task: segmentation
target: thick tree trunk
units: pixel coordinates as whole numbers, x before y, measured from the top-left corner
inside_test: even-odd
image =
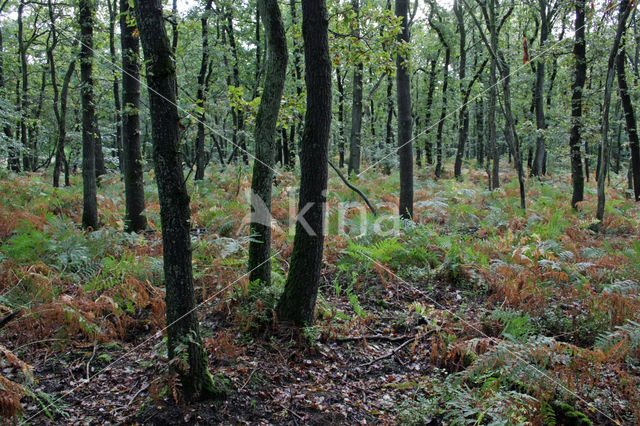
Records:
[[[582,98],[584,86],[586,78],[586,52],[585,29],[585,0],[576,0],[575,5],[576,14],[575,29],[575,40],[573,52],[575,64],[575,76],[572,88],[572,98],[571,102],[572,118],[572,124],[569,143],[570,147],[571,172],[573,188],[571,205],[575,209],[578,202],[584,201],[584,180],[581,156],[582,105]]]
[[[605,188],[605,183],[608,170],[609,156],[610,147],[609,144],[609,116],[611,93],[615,71],[615,60],[617,56],[621,40],[630,11],[630,0],[621,0],[620,5],[617,31],[614,40],[609,56],[605,84],[605,90],[603,102],[602,133],[601,132],[600,156],[601,160],[598,169],[598,182],[597,191],[598,197],[596,215],[598,222],[594,227],[598,231],[604,218],[605,205],[606,201]]]
[[[408,66],[408,58],[398,52],[396,60],[397,73],[396,77],[398,112],[398,148],[400,181],[399,214],[401,218],[412,220],[413,214],[413,151],[411,139],[412,133],[411,104],[410,79]],[[401,19],[402,30],[398,37],[400,42],[409,43],[408,0],[396,0],[395,7],[395,15]]]
[[[328,146],[331,124],[331,60],[329,54],[328,31],[328,16],[325,0],[302,1],[303,20],[302,29],[304,43],[307,95],[307,105],[304,129],[300,150],[301,176],[299,202],[299,216],[296,227],[290,270],[278,307],[278,316],[280,320],[298,325],[309,325],[313,323],[315,307],[322,263],[324,236],[324,222],[328,168]]]
[[[201,32],[202,54],[201,63],[197,81],[198,86],[197,91],[196,105],[198,109],[197,114],[198,123],[197,124],[197,133],[195,147],[196,165],[195,180],[203,180],[206,166],[205,134],[206,107],[205,103],[208,90],[208,80],[207,78],[209,63],[208,19],[212,9],[212,0],[207,0],[203,14],[201,18]]]
[[[81,72],[82,132],[83,158],[82,162],[83,190],[83,210],[82,221],[84,229],[98,229],[98,219],[95,160],[95,145],[96,123],[92,73],[93,69],[93,32],[94,10],[91,0],[80,0],[78,7],[78,18],[81,31],[80,42],[80,52],[79,56]]]
[[[176,103],[176,74],[172,51],[164,25],[161,0],[138,0],[135,4],[137,23],[147,63],[147,78],[152,126],[153,154],[160,205],[166,294],[167,344],[170,369],[178,374],[186,400],[190,401],[200,397],[211,396],[217,392],[213,379],[207,369],[207,359],[200,335],[193,284],[190,227],[189,197],[184,181],[179,144],[178,114]]]
[[[617,68],[617,73],[620,96],[624,112],[627,133],[629,138],[629,145],[631,153],[631,165],[633,180],[633,185],[635,200],[640,202],[640,150],[635,113],[626,79],[625,67],[626,57],[626,53],[624,45],[624,34],[625,30],[623,30],[622,41],[622,47],[616,58]]]
[[[256,158],[253,165],[252,184],[252,207],[250,233],[252,237],[249,246],[249,254],[248,265],[250,281],[258,280],[265,285],[270,285],[271,281],[271,203],[276,127],[286,75],[287,61],[288,57],[286,36],[277,0],[258,0],[258,9],[264,25],[267,47],[267,53],[265,65],[265,78],[262,96],[256,119],[255,137],[256,147]]]
[[[120,0],[120,21],[122,64],[123,73],[122,80],[122,91],[124,110],[122,117],[122,154],[124,176],[126,209],[125,218],[125,230],[129,232],[141,232],[147,227],[147,220],[144,215],[145,205],[144,182],[140,136],[140,67],[138,59],[139,55],[139,41],[136,35],[137,29],[134,25],[133,13],[128,0]]]

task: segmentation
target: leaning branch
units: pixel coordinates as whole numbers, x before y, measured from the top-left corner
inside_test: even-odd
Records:
[[[373,214],[374,216],[378,215],[374,207],[364,193],[359,189],[349,182],[338,168],[329,160],[328,163],[338,175],[341,179],[348,187],[359,195],[365,202]]]

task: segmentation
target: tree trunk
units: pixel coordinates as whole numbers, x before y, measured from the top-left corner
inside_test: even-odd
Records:
[[[433,163],[433,152],[432,143],[430,139],[431,129],[431,119],[433,99],[436,83],[436,69],[437,59],[439,56],[439,51],[435,58],[430,61],[430,65],[428,89],[426,103],[425,124],[425,142],[424,147],[426,160],[427,164],[432,165]]]
[[[600,156],[601,160],[598,169],[598,182],[597,191],[598,197],[596,215],[598,222],[594,227],[598,231],[604,218],[605,204],[606,200],[605,191],[605,183],[608,170],[608,163],[610,147],[609,144],[609,115],[612,85],[615,71],[615,60],[617,56],[621,40],[630,11],[630,5],[629,0],[621,0],[619,12],[618,26],[612,47],[609,55],[605,85],[605,90],[603,102],[602,133],[602,138],[600,146]]]
[[[387,90],[386,94],[387,98],[386,106],[387,118],[386,116],[385,135],[385,147],[386,147],[384,155],[385,160],[384,165],[384,173],[388,175],[391,173],[390,166],[390,162],[388,157],[387,150],[391,150],[394,144],[393,125],[394,104],[393,93],[393,78],[389,73],[387,76]]]
[[[331,61],[329,53],[328,32],[328,16],[325,0],[302,2],[303,19],[302,28],[304,43],[307,95],[307,105],[304,130],[300,146],[300,163],[301,173],[299,203],[299,212],[289,272],[283,293],[278,304],[278,316],[281,321],[290,322],[300,326],[313,324],[314,314],[323,256],[324,222],[328,168],[328,146],[331,124]]]
[[[167,342],[170,370],[178,374],[186,400],[190,401],[203,397],[215,395],[218,391],[208,370],[206,352],[203,348],[199,328],[193,284],[191,247],[189,198],[183,176],[179,144],[178,113],[176,103],[176,74],[172,51],[164,25],[161,0],[138,0],[135,4],[137,23],[147,63],[147,79],[152,127],[153,153],[160,205],[166,296]]]
[[[626,57],[626,53],[624,45],[624,34],[626,30],[623,29],[622,42],[622,46],[616,60],[617,64],[617,73],[620,96],[623,108],[625,118],[626,128],[629,139],[629,145],[631,153],[631,164],[633,180],[633,185],[635,200],[640,202],[640,143],[639,145],[635,114],[626,79],[625,67]]]
[[[114,66],[112,70],[113,78],[113,90],[115,113],[115,121],[116,131],[114,147],[116,150],[117,156],[119,160],[119,168],[122,173],[124,170],[124,162],[122,144],[122,111],[120,95],[120,87],[117,70]],[[115,29],[118,12],[118,0],[114,0],[112,5],[111,0],[107,0],[107,3],[109,15],[109,46],[111,62],[117,64],[115,42]]]
[[[357,175],[360,173],[361,141],[362,119],[363,107],[362,103],[363,95],[363,73],[364,65],[360,60],[354,67],[353,78],[353,84],[352,115],[350,137],[350,146],[348,172],[349,177],[353,174]],[[352,0],[352,8],[355,15],[356,27],[354,31],[354,37],[359,38],[359,31],[357,22],[359,18],[359,0]]]
[[[251,202],[252,206],[250,234],[252,238],[249,245],[249,254],[248,265],[250,281],[258,280],[265,285],[271,285],[271,263],[270,259],[271,237],[271,198],[275,149],[274,151],[276,127],[286,76],[287,61],[288,57],[286,37],[280,11],[277,0],[258,0],[258,9],[264,25],[267,49],[264,87],[256,119],[255,137],[256,147],[256,157],[253,165]]]
[[[546,147],[544,131],[546,130],[546,122],[544,108],[545,61],[544,54],[538,62],[536,68],[535,102],[536,114],[536,126],[538,134],[536,140],[536,149],[532,172],[534,176],[539,177],[543,175],[544,159]],[[549,23],[547,5],[548,7],[548,0],[538,0],[540,12],[540,34],[539,48],[542,53],[549,34]]]
[[[575,5],[576,14],[575,29],[575,40],[573,52],[575,63],[575,76],[572,88],[572,98],[571,102],[572,116],[572,124],[569,143],[570,147],[571,171],[573,189],[571,205],[575,209],[578,202],[584,201],[584,180],[581,156],[582,105],[582,98],[584,86],[586,78],[586,53],[585,30],[585,0],[576,0]]]
[[[444,124],[447,113],[447,102],[448,76],[448,70],[450,63],[450,49],[448,45],[445,45],[445,62],[443,70],[443,85],[442,90],[441,113],[438,123],[436,139],[436,162],[435,175],[438,179],[441,175],[443,167],[442,163],[443,145],[443,140],[442,142]]]
[[[83,158],[82,162],[83,190],[83,210],[82,221],[84,229],[98,229],[98,219],[95,160],[95,140],[96,128],[95,109],[92,72],[93,68],[93,33],[94,11],[91,0],[80,0],[78,6],[78,17],[81,31],[79,56],[81,72],[82,134]]]
[[[475,119],[476,123],[475,127],[476,141],[476,158],[478,165],[482,167],[484,160],[484,111],[485,113],[484,105],[484,101],[481,96],[475,103]]]
[[[410,82],[408,59],[398,52],[396,60],[397,73],[396,77],[398,112],[398,146],[400,181],[399,214],[401,218],[412,220],[413,214],[413,151],[411,139],[412,131]],[[402,29],[397,38],[401,42],[409,44],[408,10],[409,0],[395,0],[395,15],[400,18]]]
[[[122,117],[122,131],[123,165],[126,209],[125,220],[125,231],[130,232],[140,232],[147,228],[147,220],[144,215],[145,205],[144,180],[141,151],[140,134],[140,66],[138,61],[139,53],[139,41],[136,35],[137,29],[134,25],[133,13],[128,0],[120,0],[120,21],[122,64],[123,73],[122,80],[122,91],[124,110]]]
[[[459,37],[459,75],[460,85],[462,92],[462,104],[459,111],[458,132],[458,143],[455,160],[454,169],[454,174],[455,178],[461,178],[462,168],[462,162],[467,138],[469,123],[469,117],[467,104],[468,94],[471,88],[467,89],[464,87],[466,74],[466,33],[462,6],[458,0],[455,0],[453,10],[456,16],[457,22],[457,26]]]
[[[18,46],[21,68],[22,95],[18,105],[20,114],[19,122],[20,132],[20,141],[24,150],[23,161],[23,167],[25,171],[32,171],[34,166],[32,163],[32,148],[29,144],[27,118],[30,112],[29,107],[28,85],[29,81],[26,45],[24,39],[23,20],[23,16],[25,1],[21,0],[18,7]]]
[[[202,54],[201,63],[197,81],[198,85],[196,102],[197,112],[197,134],[195,147],[196,165],[195,180],[203,180],[206,166],[205,139],[205,131],[206,109],[205,100],[208,89],[208,81],[207,77],[209,62],[208,19],[212,9],[212,0],[207,0],[203,14],[201,18],[201,32]]]
[[[339,162],[339,168],[343,169],[345,162],[345,150],[344,127],[344,100],[345,96],[343,83],[344,77],[341,76],[339,68],[336,68],[336,78],[338,93],[338,124],[339,128],[338,132],[339,138],[338,142]]]
[[[3,131],[9,142],[7,150],[8,157],[7,162],[8,170],[15,172],[20,172],[20,164],[19,157],[15,149],[11,127],[8,122],[3,126]],[[5,55],[3,44],[2,32],[0,30],[0,91],[5,91],[4,66],[4,53]]]

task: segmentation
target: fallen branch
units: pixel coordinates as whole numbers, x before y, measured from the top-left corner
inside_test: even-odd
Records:
[[[0,329],[7,325],[9,322],[16,318],[22,313],[21,309],[14,311],[6,315],[1,319],[0,320]]]
[[[418,336],[414,335],[403,335],[399,336],[379,335],[361,335],[359,336],[345,336],[337,337],[336,340],[340,342],[356,341],[361,340],[365,340],[374,341],[372,340],[395,342],[415,339]]]
[[[384,355],[381,356],[369,362],[362,364],[361,367],[368,367],[379,361],[389,358],[393,356],[403,348],[416,339],[416,335],[410,339],[406,341],[399,346],[393,350]]]
[[[352,190],[358,194],[365,202],[375,217],[377,213],[375,209],[369,200],[363,192],[348,181],[339,169],[329,160],[328,163],[334,170],[345,184]]]

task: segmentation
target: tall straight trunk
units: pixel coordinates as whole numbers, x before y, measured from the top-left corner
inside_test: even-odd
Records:
[[[137,29],[135,25],[134,12],[130,7],[128,0],[120,0],[120,22],[122,65],[123,74],[122,79],[122,98],[124,106],[124,111],[122,115],[122,131],[123,165],[126,209],[125,218],[125,230],[129,232],[141,232],[147,227],[147,220],[144,214],[145,207],[144,178],[142,162],[140,135],[140,88],[139,41],[136,35]]]
[[[283,23],[277,0],[258,0],[258,9],[264,25],[267,48],[267,53],[265,65],[265,78],[263,91],[256,119],[255,137],[256,145],[256,158],[253,165],[252,184],[252,206],[250,234],[253,238],[250,242],[248,265],[250,281],[258,280],[268,286],[271,282],[271,263],[270,259],[271,237],[271,198],[275,149],[275,139],[276,127],[286,75],[287,61],[287,42]]]
[[[600,147],[600,156],[601,160],[598,169],[598,182],[597,191],[598,197],[596,215],[598,222],[594,227],[599,230],[604,218],[605,205],[606,201],[605,190],[605,183],[608,170],[608,163],[610,147],[609,144],[609,117],[611,93],[615,71],[615,62],[630,11],[630,0],[621,0],[620,5],[618,23],[617,29],[612,47],[609,55],[605,85],[605,90],[603,102],[602,133],[602,137]]]
[[[354,174],[358,175],[360,171],[361,153],[361,142],[362,122],[363,108],[362,104],[363,92],[363,70],[364,68],[362,63],[358,63],[354,68],[353,79],[353,96],[351,114],[350,147],[348,167],[348,175]]]
[[[626,50],[624,44],[624,34],[627,30],[623,28],[622,41],[622,45],[617,57],[616,62],[619,91],[624,113],[626,128],[629,139],[629,145],[631,153],[631,165],[633,180],[633,185],[635,200],[640,202],[640,150],[635,113],[631,98],[629,94],[629,88],[626,80],[625,63],[627,59],[626,54]],[[626,5],[630,7],[628,0]]]
[[[536,140],[536,147],[535,156],[533,164],[532,174],[538,177],[543,175],[544,161],[546,146],[544,132],[546,129],[546,122],[544,108],[545,61],[544,55],[538,62],[536,68],[535,100],[536,114],[536,126],[538,133]],[[540,32],[539,49],[543,52],[549,33],[548,0],[538,0],[540,16]]]
[[[387,156],[386,152],[392,148],[394,144],[393,125],[394,104],[393,91],[393,77],[389,74],[387,75],[386,108],[385,139],[385,152],[384,156]],[[390,168],[390,163],[387,158],[385,158],[384,171],[385,174],[389,175],[391,171]]]
[[[147,63],[147,79],[152,127],[153,153],[160,206],[166,295],[167,341],[170,370],[178,375],[187,401],[216,394],[217,390],[211,374],[207,371],[207,359],[200,335],[193,284],[191,247],[189,198],[183,176],[179,144],[178,113],[176,103],[176,74],[172,51],[164,25],[161,0],[139,0],[135,2],[136,19]]]
[[[14,146],[14,142],[9,144],[7,151],[8,156],[7,161],[8,170],[16,172],[20,172],[20,164],[19,157]],[[0,91],[4,92],[5,88],[6,88],[4,76],[4,53],[5,55],[3,44],[2,31],[0,31]],[[10,124],[6,123],[3,128],[3,131],[8,140],[13,140],[13,135]]]
[[[236,88],[241,86],[240,80],[238,48],[235,37],[235,32],[233,24],[233,17],[230,8],[227,12],[226,30],[228,37],[228,41],[231,51],[233,59],[232,72],[233,80],[233,84]],[[240,149],[244,164],[248,164],[248,156],[246,143],[244,135],[245,122],[244,111],[234,108],[234,123],[238,146],[236,148]]]
[[[79,57],[81,73],[82,132],[82,145],[83,209],[82,222],[85,229],[98,229],[98,219],[95,160],[95,141],[96,127],[93,79],[93,34],[94,12],[92,0],[80,0],[78,6],[78,18],[81,31]]]
[[[526,208],[526,199],[524,177],[524,172],[522,159],[518,137],[511,105],[510,82],[511,74],[510,69],[501,52],[498,52],[498,60],[502,86],[503,90],[503,95],[504,113],[506,122],[505,133],[505,137],[509,149],[513,157],[514,164],[517,174],[519,184],[520,196],[520,206],[524,211]]]
[[[206,109],[205,100],[208,89],[208,79],[207,79],[209,63],[208,19],[212,9],[212,0],[207,0],[203,14],[201,18],[201,32],[202,54],[201,63],[197,81],[198,85],[196,103],[198,109],[197,116],[198,121],[197,126],[197,133],[195,146],[196,166],[195,180],[203,180],[207,161],[205,149],[205,131]]]
[[[448,45],[445,45],[445,62],[443,70],[443,85],[442,90],[441,113],[438,123],[436,139],[436,163],[435,174],[438,179],[441,175],[443,167],[442,165],[443,143],[443,132],[444,124],[447,113],[447,102],[448,76],[448,70],[450,63],[450,49]]]
[[[69,186],[69,168],[65,153],[66,129],[66,121],[68,90],[71,78],[75,70],[76,63],[75,56],[70,62],[64,77],[61,93],[58,87],[56,65],[54,51],[58,43],[57,29],[55,24],[56,18],[54,14],[53,4],[52,0],[48,0],[48,9],[51,28],[50,33],[52,41],[50,46],[47,50],[47,58],[50,70],[50,76],[53,92],[53,108],[57,126],[55,148],[55,156],[52,183],[54,187],[59,187],[59,176],[64,166],[65,174],[65,186]]]
[[[293,38],[293,50],[292,54],[293,58],[293,67],[292,71],[295,82],[296,96],[301,99],[303,92],[303,82],[301,60],[301,50],[297,38]],[[302,125],[299,120],[295,120],[290,131],[289,147],[290,155],[287,165],[291,168],[295,167],[296,154],[298,150],[296,147],[297,135],[302,132]],[[292,25],[298,25],[298,5],[300,3],[295,0],[289,0],[291,20]]]
[[[94,113],[94,122],[93,127],[95,130],[95,135],[94,140],[95,146],[94,150],[95,158],[95,172],[96,178],[106,174],[106,169],[103,150],[103,145],[101,132],[99,127],[97,115]]]
[[[344,77],[342,77],[339,68],[336,68],[336,78],[338,93],[338,124],[339,128],[338,133],[338,141],[339,163],[339,168],[343,169],[345,162],[345,150],[344,127],[344,101],[345,95],[344,84]]]
[[[476,149],[475,153],[477,162],[479,166],[482,166],[484,162],[484,101],[481,96],[475,103],[475,125],[476,145]]]
[[[433,99],[436,83],[436,69],[437,59],[439,55],[439,51],[435,58],[430,61],[430,66],[426,104],[425,121],[425,144],[424,146],[426,161],[429,165],[433,164],[433,152],[432,143],[430,137],[431,120]]]
[[[116,155],[119,160],[119,168],[122,173],[124,169],[123,161],[124,162],[122,146],[122,111],[120,95],[120,86],[117,69],[114,67],[112,71],[113,81],[113,90],[115,113],[115,120],[116,131],[114,147]],[[112,5],[111,0],[107,0],[108,11],[109,15],[109,47],[111,62],[115,65],[117,62],[115,40],[115,29],[118,13],[118,0],[114,0]]]
[[[362,104],[363,96],[363,72],[364,66],[362,62],[358,61],[354,67],[353,78],[353,90],[351,126],[350,137],[350,148],[348,170],[348,175],[351,176],[353,174],[358,175],[360,171],[361,151],[361,138],[363,106]],[[352,8],[355,15],[356,27],[354,31],[354,37],[359,38],[359,31],[357,22],[359,18],[359,0],[352,0]]]
[[[325,0],[302,1],[302,28],[305,58],[305,78],[307,90],[307,104],[304,129],[300,149],[300,163],[301,173],[299,203],[299,213],[294,240],[290,271],[286,282],[284,291],[278,303],[278,316],[281,321],[290,322],[300,326],[313,324],[314,314],[323,256],[325,206],[328,171],[328,146],[331,124],[331,61],[329,53],[328,30],[328,15]]]
[[[21,80],[22,84],[21,91],[22,96],[18,105],[20,114],[19,122],[20,130],[20,140],[25,153],[23,156],[23,167],[25,171],[32,171],[34,166],[32,163],[32,148],[29,144],[28,133],[28,126],[27,122],[29,113],[29,81],[27,55],[27,47],[24,38],[24,28],[23,19],[25,0],[20,0],[18,8],[18,46],[21,68]]]
[[[462,163],[468,132],[469,122],[469,118],[467,102],[469,89],[466,92],[464,87],[466,75],[466,32],[465,28],[463,10],[459,0],[455,0],[453,10],[456,16],[459,38],[459,75],[460,85],[463,92],[463,97],[462,104],[459,111],[458,132],[458,143],[455,160],[454,169],[454,176],[460,179],[462,172]]]
[[[411,139],[412,131],[411,103],[410,80],[408,65],[409,58],[398,53],[396,59],[397,73],[396,77],[398,112],[398,146],[400,181],[399,214],[401,218],[412,220],[413,214],[413,151]],[[398,37],[400,42],[409,44],[408,0],[395,0],[395,15],[400,18],[402,30]]]
[[[572,87],[572,98],[571,102],[572,120],[572,124],[569,143],[570,147],[571,172],[573,189],[571,205],[575,210],[577,203],[584,200],[584,180],[581,156],[582,107],[582,99],[584,86],[586,78],[586,52],[585,29],[585,0],[576,0],[575,5],[576,16],[575,25],[575,40],[573,52],[575,64],[575,75]]]

